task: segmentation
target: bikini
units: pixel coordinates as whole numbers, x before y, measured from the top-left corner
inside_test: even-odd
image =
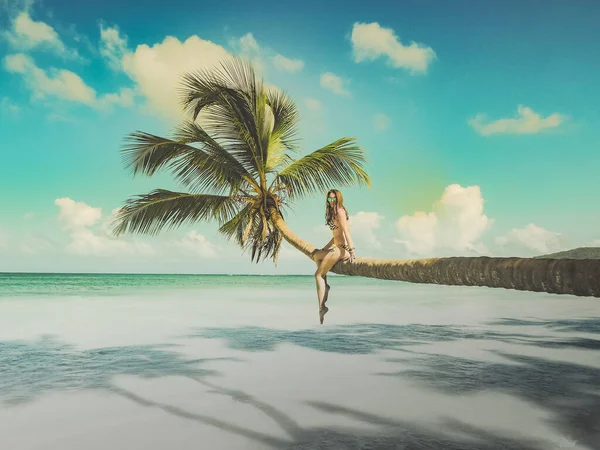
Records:
[[[331,229],[329,230],[334,230],[338,228],[339,228],[330,218],[326,223],[326,225]],[[333,244],[331,250],[337,246],[338,247],[340,247],[348,251],[349,252],[351,251],[350,247],[346,244]]]

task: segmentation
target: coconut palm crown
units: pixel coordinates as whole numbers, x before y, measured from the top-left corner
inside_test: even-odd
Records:
[[[129,232],[155,235],[165,228],[172,228],[205,220],[216,220],[221,233],[241,246],[243,251],[250,250],[252,262],[271,258],[276,262],[283,236],[281,230],[283,213],[291,202],[308,195],[326,192],[331,187],[343,187],[355,185],[370,185],[370,178],[364,168],[366,157],[354,138],[341,138],[305,156],[297,158],[299,114],[295,104],[285,92],[267,86],[256,75],[250,63],[239,58],[231,58],[215,69],[192,72],[184,75],[180,88],[182,106],[187,118],[176,127],[170,139],[139,131],[129,135],[122,150],[125,166],[135,174],[150,176],[161,170],[167,170],[185,187],[186,193],[160,189],[127,200],[116,216],[114,235],[120,235]]]

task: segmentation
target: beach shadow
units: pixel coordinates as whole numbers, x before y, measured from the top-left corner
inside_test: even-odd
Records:
[[[314,409],[333,415],[340,415],[352,420],[373,426],[373,430],[357,432],[356,428],[327,428],[307,430],[308,434],[304,437],[305,441],[290,445],[288,449],[318,448],[323,449],[404,449],[408,450],[433,449],[456,450],[536,450],[556,448],[551,444],[537,440],[507,436],[477,427],[449,418],[442,420],[438,427],[426,426],[404,421],[397,421],[374,414],[324,402],[308,402]]]
[[[143,407],[157,408],[171,415],[240,436],[266,447],[281,449],[345,448],[349,449],[382,448],[414,449],[441,448],[452,450],[514,450],[521,449],[539,450],[549,448],[547,444],[538,443],[509,436],[502,436],[464,423],[456,422],[433,428],[410,422],[397,421],[331,404],[314,402],[309,403],[314,409],[333,415],[344,415],[370,425],[372,430],[359,431],[348,427],[303,427],[290,416],[277,408],[243,391],[222,386],[205,378],[219,373],[200,367],[212,359],[187,359],[167,349],[174,346],[130,346],[80,350],[48,336],[32,342],[12,341],[0,343],[0,399],[6,403],[24,402],[50,391],[102,390],[129,400]],[[206,394],[225,395],[240,403],[251,406],[264,415],[286,434],[287,439],[265,433],[205,414],[194,413],[178,406],[150,399],[114,384],[112,378],[118,375],[128,375],[150,378],[169,376],[181,376],[196,381],[210,390]]]
[[[179,408],[148,400],[119,388],[120,394],[144,406],[157,407],[170,414],[220,428],[225,431],[241,436],[258,443],[280,449],[385,449],[403,449],[407,450],[428,449],[471,450],[548,450],[549,443],[536,440],[505,436],[455,420],[447,419],[434,428],[407,421],[398,421],[325,402],[305,402],[310,406],[323,413],[333,415],[342,415],[348,418],[371,426],[371,430],[360,430],[349,427],[303,427],[290,416],[277,408],[241,390],[232,389],[198,378],[198,382],[211,389],[210,393],[227,396],[236,401],[251,406],[274,422],[289,438],[282,439],[209,417],[188,412]]]
[[[600,318],[594,318],[567,319],[555,320],[528,320],[508,318],[504,318],[488,323],[491,325],[524,326],[536,326],[543,327],[558,331],[569,332],[580,332],[596,334],[600,335]]]
[[[423,387],[458,396],[463,394],[487,391],[502,392],[535,404],[552,413],[553,417],[550,425],[575,441],[591,448],[600,448],[600,369],[584,365],[561,361],[553,361],[537,357],[493,351],[497,355],[507,359],[507,363],[478,361],[446,355],[431,355],[396,360],[408,368],[389,373],[382,373],[378,375],[395,376],[414,381]],[[597,360],[598,354],[592,353]]]
[[[409,346],[438,342],[470,339],[479,340],[494,340],[511,343],[528,343],[536,336],[520,333],[504,333],[485,330],[477,330],[461,326],[408,324],[409,325],[379,324],[352,324],[316,330],[308,329],[293,331],[272,329],[260,327],[214,328],[205,327],[193,331],[186,338],[221,339],[232,349],[248,351],[273,351],[278,344],[287,343],[324,352],[347,354],[371,354],[383,350],[398,349]]]
[[[286,343],[325,352],[345,354],[371,354],[385,350],[399,350],[407,347],[438,342],[465,340],[488,340],[510,344],[527,345],[550,348],[575,348],[593,350],[600,350],[600,339],[561,337],[553,335],[494,331],[464,326],[409,324],[398,325],[390,324],[353,324],[321,329],[307,329],[292,331],[259,327],[213,328],[208,327],[197,329],[185,337],[190,338],[217,339],[223,340],[232,349],[247,351],[274,351],[277,345]],[[564,331],[572,331],[564,327],[584,328],[590,333],[595,333],[595,322],[591,321],[564,325],[566,321],[544,322],[534,323],[549,330],[560,327]],[[503,320],[489,324],[513,326],[517,324],[530,325],[531,323],[524,321]]]
[[[157,408],[176,417],[194,421],[203,425],[215,427],[222,430],[245,438],[261,444],[275,448],[282,448],[286,446],[289,441],[256,431],[222,420],[216,418],[209,415],[193,413],[182,408],[168,404],[151,400],[136,394],[128,390],[118,387],[113,386],[110,390],[115,394],[123,397],[141,406],[155,408]]]
[[[540,333],[523,333],[492,331],[453,326],[369,324],[350,325],[317,330],[286,331],[253,327],[229,328],[207,328],[196,330],[191,337],[223,339],[230,348],[248,351],[273,351],[279,343],[288,343],[320,351],[347,354],[370,354],[383,350],[394,350],[411,354],[410,358],[396,360],[409,366],[406,370],[381,375],[402,377],[419,383],[428,388],[456,395],[481,391],[500,391],[535,404],[553,414],[552,426],[579,443],[600,449],[600,369],[587,365],[495,351],[490,352],[506,359],[506,363],[490,362],[420,352],[419,345],[444,341],[489,340],[510,344],[527,345],[543,348],[572,348],[588,351],[590,360],[599,361],[600,340],[593,338],[600,320],[594,319],[543,321],[525,321],[505,319],[491,323],[497,326],[540,326]],[[512,444],[510,439],[503,441],[464,425],[473,435],[488,436],[492,446],[459,447],[455,448],[528,448],[532,443]],[[589,338],[548,335],[544,331],[583,332],[592,334]],[[345,446],[352,444],[343,440]],[[441,446],[436,448],[453,448]]]
[[[144,378],[156,378],[170,376],[190,376],[199,377],[209,375],[218,375],[215,371],[202,368],[203,363],[232,358],[186,359],[170,349],[177,346],[171,345],[128,346],[80,350],[71,345],[59,341],[51,336],[44,336],[34,341],[0,341],[0,402],[9,403],[22,403],[49,392],[91,390],[110,390],[113,386],[113,377],[121,375],[129,375]]]
[[[406,421],[395,421],[381,416],[323,402],[305,402],[322,413],[333,415],[341,415],[370,426],[370,430],[358,430],[354,427],[303,427],[282,411],[242,391],[230,389],[204,380],[198,380],[204,385],[213,389],[212,393],[228,396],[235,400],[255,408],[273,421],[289,438],[284,439],[257,431],[206,415],[193,413],[181,408],[167,404],[153,401],[121,388],[114,388],[113,392],[142,406],[156,408],[180,418],[194,421],[204,425],[218,428],[226,432],[241,436],[255,443],[278,449],[372,449],[398,449],[409,450],[432,449],[459,450],[546,450],[559,447],[549,446],[548,442],[502,435],[455,420],[447,419],[437,427],[426,426]]]

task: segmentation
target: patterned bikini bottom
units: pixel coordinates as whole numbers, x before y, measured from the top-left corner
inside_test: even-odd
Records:
[[[351,251],[350,247],[348,245],[344,244],[333,244],[330,251],[332,251],[335,247],[339,247],[344,249],[349,252]]]

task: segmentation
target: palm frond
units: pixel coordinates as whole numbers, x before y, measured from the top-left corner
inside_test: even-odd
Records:
[[[234,198],[226,196],[174,192],[162,189],[158,189],[147,194],[139,195],[128,200],[116,215],[114,233],[117,236],[127,232],[154,235],[166,228],[174,228],[186,224],[191,224],[203,220],[215,220],[220,223],[226,222],[237,213],[242,203]]]
[[[252,223],[252,216],[251,212],[253,204],[247,204],[234,216],[228,221],[220,226],[218,231],[225,235],[228,240],[234,238],[237,244],[243,247],[245,243],[245,231],[249,223]]]
[[[192,190],[197,191],[209,190],[213,192],[220,193],[227,189],[234,191],[245,184],[252,183],[252,177],[242,164],[229,154],[215,141],[199,128],[194,130],[193,125],[184,123],[178,130],[179,137],[187,137],[189,142],[201,143],[202,149],[189,145],[185,139],[177,140],[168,139],[147,133],[137,132],[130,134],[126,139],[126,143],[121,149],[125,166],[133,171],[134,175],[141,174],[152,176],[159,170],[163,168],[170,170],[176,178]]]
[[[190,121],[184,121],[175,131],[174,136],[178,141],[186,144],[193,143],[202,145],[210,160],[210,165],[209,169],[213,169],[222,178],[231,179],[236,179],[240,177],[250,184],[257,186],[254,177],[258,175],[252,162],[243,158],[245,152],[238,152],[235,146],[222,145],[210,136],[198,123]],[[237,158],[241,154],[241,161]]]
[[[297,137],[299,122],[299,112],[295,103],[284,91],[275,88],[267,89],[267,100],[273,115],[274,123],[272,131],[272,139],[280,142],[282,147],[287,150],[298,151],[297,143],[298,141]]]
[[[370,179],[363,166],[367,162],[360,147],[354,144],[355,138],[342,138],[293,162],[281,171],[277,179],[285,185],[289,198],[293,200],[306,195],[325,191],[335,186],[344,187],[357,184],[371,186]]]
[[[202,110],[205,110],[206,130],[214,137],[245,144],[241,148],[248,154],[244,159],[248,162],[252,162],[258,172],[262,172],[266,159],[266,150],[263,145],[264,138],[260,131],[264,128],[264,106],[262,82],[257,81],[256,76],[251,64],[243,59],[234,57],[222,63],[220,68],[192,72],[184,75],[180,90],[182,106],[186,112],[191,113],[194,121]]]
[[[272,258],[276,261],[282,239],[281,234],[260,208],[260,203],[256,202],[253,204],[249,204],[230,220],[219,228],[219,232],[223,233],[228,239],[235,239],[235,242],[241,247],[243,252],[250,251],[251,255],[251,261],[258,262],[267,258]]]
[[[285,154],[283,148],[275,152],[272,151],[270,145],[269,150],[269,156],[266,168],[266,173],[276,173],[278,169],[286,167],[295,161],[293,157],[292,157],[286,153]]]
[[[272,88],[266,91],[266,102],[267,100],[271,128],[267,145],[268,153],[265,168],[266,172],[273,172],[280,168],[289,164],[294,160],[286,153],[290,151],[295,152],[299,149],[296,144],[297,139],[295,138],[299,121],[298,111],[293,101],[282,91],[276,88]]]
[[[278,230],[268,222],[268,231],[263,242],[255,242],[255,244],[252,248],[252,253],[251,262],[258,262],[271,257],[276,265],[278,256],[283,237],[279,230]]]

